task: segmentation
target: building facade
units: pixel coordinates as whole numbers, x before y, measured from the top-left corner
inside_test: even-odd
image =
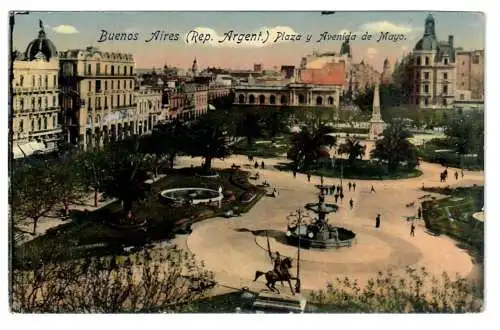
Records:
[[[97,145],[122,138],[129,135],[138,134],[141,121],[136,116],[137,105],[135,99],[135,78],[134,74],[135,64],[133,56],[129,54],[103,52],[91,46],[85,49],[68,50],[60,53],[60,69],[61,103],[66,119],[66,133],[68,141],[74,144],[81,144],[85,147]]]
[[[242,85],[234,87],[235,99],[234,103],[240,105],[254,105],[277,106],[333,107],[338,107],[340,102],[340,95],[342,91],[342,85],[317,85],[301,83],[292,83],[284,85]]]
[[[360,63],[356,63],[351,65],[351,70],[350,74],[351,78],[349,84],[350,82],[350,88],[354,96],[365,91],[366,88],[370,88],[374,86],[379,83],[381,78],[381,74],[371,65],[366,63],[362,60]]]
[[[477,50],[469,51],[457,50],[456,55],[456,71],[457,69],[456,80],[457,98],[463,101],[464,99],[460,99],[460,95],[464,94],[457,91],[471,91],[470,100],[484,100],[484,50]]]
[[[163,107],[162,102],[162,90],[145,86],[141,86],[135,90],[135,100],[137,105],[136,109],[136,113],[134,117],[135,121],[137,124],[137,129],[136,134],[140,135],[150,133],[155,126],[161,121],[168,118],[168,110]]]
[[[383,85],[388,85],[392,83],[392,72],[390,63],[387,57],[384,61],[383,68],[383,70],[381,76],[380,84]]]
[[[417,42],[412,55],[412,74],[413,86],[411,98],[411,103],[420,108],[427,109],[452,109],[455,97],[456,65],[454,42],[453,36],[449,36],[447,42],[438,42],[435,30],[435,22],[432,15],[428,15],[425,21],[424,36]]]
[[[14,80],[13,85],[13,150],[15,158],[27,156],[35,151],[45,152],[55,150],[62,136],[61,109],[59,105],[59,85],[58,81],[59,61],[57,50],[51,40],[47,38],[41,22],[38,37],[30,42],[24,54],[16,53],[13,65]]]

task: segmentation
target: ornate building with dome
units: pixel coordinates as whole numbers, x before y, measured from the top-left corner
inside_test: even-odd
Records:
[[[59,63],[58,53],[55,46],[51,40],[47,38],[42,22],[40,20],[40,29],[37,38],[29,43],[24,53],[16,52],[13,67],[14,78],[13,85],[13,152],[15,158],[20,158],[36,152],[46,152],[54,150],[62,136],[62,130],[61,109],[59,103],[59,85],[58,81]]]
[[[413,87],[411,99],[411,103],[420,108],[433,109],[452,109],[455,96],[456,65],[455,64],[456,50],[454,47],[454,38],[451,34],[446,41],[438,41],[435,28],[435,21],[432,15],[428,15],[425,21],[424,35],[416,44],[413,51],[412,67]]]

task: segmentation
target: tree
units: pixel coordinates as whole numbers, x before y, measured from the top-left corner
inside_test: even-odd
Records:
[[[408,139],[413,136],[404,127],[403,123],[399,120],[395,120],[384,130],[382,139],[376,141],[375,147],[371,153],[371,157],[381,160],[387,161],[388,165],[388,171],[392,173],[392,172],[396,171],[401,162],[407,162],[410,164],[416,164],[416,148]]]
[[[225,123],[224,117],[217,113],[213,112],[199,117],[198,119],[189,126],[187,136],[187,153],[193,157],[201,156],[204,160],[203,172],[210,173],[211,169],[211,161],[215,158],[222,158],[227,157],[230,153],[227,138],[227,123]]]
[[[107,161],[108,168],[106,169],[102,187],[104,193],[108,196],[115,197],[121,202],[123,214],[129,219],[132,215],[132,211],[133,203],[145,197],[148,186],[145,182],[149,177],[144,166],[144,158],[143,154],[139,152],[139,142],[136,138],[115,143],[109,147]]]
[[[332,128],[325,126],[321,126],[316,129],[305,126],[300,132],[296,133],[292,136],[292,144],[291,148],[288,152],[288,158],[294,161],[296,169],[301,168],[307,170],[321,155],[322,147],[327,145],[331,147],[335,145],[336,141],[335,137],[328,134],[333,132]]]
[[[240,132],[240,134],[246,137],[248,145],[252,145],[255,139],[262,135],[262,125],[258,115],[254,112],[249,111],[244,114],[243,119],[240,123],[238,131]]]
[[[83,173],[83,179],[88,188],[94,192],[94,207],[98,207],[98,195],[102,187],[105,176],[108,169],[107,152],[107,148],[99,149],[95,148],[86,152],[81,152],[75,155],[81,166]]]
[[[445,133],[455,147],[456,152],[462,156],[466,154],[477,153],[481,165],[484,161],[484,117],[482,113],[473,113],[469,115],[461,114],[455,114],[447,119]]]
[[[269,137],[274,140],[278,133],[285,132],[287,128],[287,121],[290,115],[290,112],[284,109],[270,109],[266,114],[264,125]]]
[[[64,215],[68,217],[69,211],[69,205],[80,200],[84,196],[86,191],[84,177],[84,169],[78,159],[71,154],[66,154],[53,163],[54,170],[57,175],[55,175],[55,180],[54,185],[52,188],[56,194],[58,199],[64,205]]]
[[[390,272],[384,273],[380,272],[376,278],[369,279],[365,287],[360,287],[356,280],[352,280],[348,278],[338,278],[324,290],[314,292],[311,296],[311,302],[320,306],[322,310],[331,312],[372,313],[456,313],[481,312],[483,308],[483,300],[480,286],[469,283],[466,279],[459,277],[452,279],[444,272],[440,278],[431,277],[424,267],[419,269],[407,267],[403,276],[398,276]]]
[[[12,205],[13,218],[21,220],[28,219],[33,222],[33,230],[32,234],[36,236],[38,221],[50,212],[58,201],[58,196],[56,192],[53,188],[58,174],[54,169],[50,162],[42,160],[38,160],[23,164],[13,169],[11,185]]]
[[[347,154],[348,156],[348,160],[349,166],[354,167],[355,161],[356,159],[361,158],[365,155],[366,147],[366,146],[360,144],[360,141],[354,138],[348,138],[345,143],[341,144],[336,151],[340,154]]]
[[[169,312],[186,310],[191,302],[204,296],[215,284],[212,273],[205,270],[202,264],[196,262],[193,255],[174,247],[160,250],[146,251],[126,257],[122,262],[115,257],[91,258],[63,261],[54,260],[53,256],[62,247],[58,247],[50,253],[51,259],[40,262],[23,264],[12,271],[12,310],[16,312],[31,313],[98,313]]]

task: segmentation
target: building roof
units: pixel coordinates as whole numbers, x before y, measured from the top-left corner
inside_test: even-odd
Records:
[[[56,48],[52,41],[46,37],[46,34],[44,30],[42,21],[40,21],[40,30],[37,38],[30,42],[28,45],[25,53],[26,59],[30,60],[34,60],[38,58],[42,58],[48,61],[52,58],[58,56]]]
[[[326,85],[344,85],[345,81],[345,62],[340,62],[338,63],[329,63],[325,64],[322,68],[318,69],[305,69],[301,70],[300,75],[300,82],[309,84]]]

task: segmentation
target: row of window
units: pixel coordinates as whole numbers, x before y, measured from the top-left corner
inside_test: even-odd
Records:
[[[430,65],[430,58],[429,56],[421,57],[423,56],[418,56],[417,55],[416,60],[417,65],[422,65],[422,58],[423,60],[424,65]],[[444,65],[448,65],[449,63],[449,62],[448,58],[444,58],[443,63],[444,61]]]
[[[133,102],[133,96],[132,94],[128,94],[128,105],[127,103],[127,94],[122,94],[124,95],[116,95],[116,99],[114,94],[109,97],[110,99],[110,103],[111,107],[115,107],[125,106],[127,105],[131,106]],[[101,106],[101,97],[96,97],[95,100],[95,106],[98,108],[102,107]],[[104,98],[103,96],[104,102],[104,108],[108,108],[108,98],[106,95]],[[88,108],[90,111],[93,107],[92,106],[92,98],[88,98]]]
[[[115,81],[111,79],[110,89],[114,91],[116,85],[116,88],[116,89],[120,90],[123,85],[123,89],[127,89],[127,80],[124,80],[122,85],[120,80],[117,80],[115,86]],[[102,84],[101,80],[96,80],[95,83],[95,92],[99,94],[102,90]],[[129,89],[133,89],[133,80],[128,80],[128,87]],[[91,92],[92,90],[92,81],[88,81],[88,91]],[[108,90],[108,82],[106,79],[104,82],[104,90]]]
[[[428,72],[423,72],[423,77],[424,75],[423,79],[425,80],[429,80],[430,76],[430,73]],[[448,80],[448,73],[446,72],[445,71],[442,75],[443,80]],[[420,78],[420,74],[421,73],[417,72],[417,80],[421,79]]]
[[[58,105],[58,101],[56,95],[52,96],[52,103],[53,104],[49,105],[49,100],[48,96],[35,98],[36,97],[31,97],[31,109],[39,109],[46,108],[50,106],[53,107],[57,107]],[[16,103],[21,111],[25,110],[26,105],[25,103],[25,99],[20,97]]]
[[[48,88],[49,76],[47,75],[34,75],[30,78],[32,78],[31,85],[31,87],[41,87]],[[19,82],[16,84],[21,87],[24,87],[25,81],[25,77],[22,75],[19,76]],[[52,86],[57,89],[57,75],[53,75],[52,78]]]
[[[116,71],[114,65],[110,65],[110,71],[109,73],[112,75],[124,75],[133,75],[133,66],[128,66],[130,67],[124,66],[122,67],[119,65],[116,66]],[[95,72],[95,74],[100,75],[101,73],[101,63],[96,63],[94,72],[92,64],[88,64],[86,68],[86,74],[91,75]],[[104,65],[104,74],[108,74],[108,69],[108,65]]]
[[[150,101],[143,101],[145,102],[140,102],[138,103],[139,113],[141,114],[147,112],[149,108],[150,109],[157,108],[158,110],[161,106],[160,105],[160,101],[157,102],[156,105],[152,102]]]
[[[442,93],[443,95],[447,95],[448,93],[448,87],[449,86],[446,85],[442,86]],[[428,94],[429,92],[429,86],[428,84],[424,84],[423,87],[423,92],[424,94]]]
[[[426,107],[427,106],[431,105],[431,99],[429,97],[425,97],[424,99],[423,97],[423,103]],[[446,106],[448,105],[448,100],[444,98],[442,99],[441,100],[441,105]],[[417,98],[417,103],[419,103],[418,99]]]
[[[305,95],[299,93],[298,98],[299,104],[305,104],[306,100]],[[317,96],[316,99],[316,105],[321,105],[325,104],[324,102],[324,98],[321,96]],[[280,98],[280,104],[286,104],[288,101],[287,97],[283,94]],[[276,96],[272,94],[269,98],[269,103],[272,104],[276,104]],[[248,103],[253,104],[254,104],[256,100],[254,95],[252,94],[251,94],[248,99]],[[264,95],[260,95],[259,98],[259,104],[265,104],[266,98]],[[238,99],[239,103],[245,103],[245,96],[244,94],[240,94]],[[327,104],[332,105],[334,104],[334,98],[330,96],[330,97],[327,98]]]
[[[35,119],[31,119],[30,132],[34,132],[42,130],[47,130],[48,128],[48,123],[49,117],[43,117],[43,126],[42,123],[42,119],[40,116],[37,121],[37,125],[35,128]],[[18,131],[23,133],[24,129],[24,120],[20,118],[19,123],[19,127]],[[52,129],[57,128],[57,116],[53,116],[52,119]]]
[[[117,129],[124,128],[132,129],[136,124],[138,128],[144,126],[147,131],[147,126],[151,127],[151,125],[148,125],[148,120],[143,120],[145,121],[140,121],[134,122],[134,121],[127,123],[126,121],[123,125],[119,124],[118,123]],[[97,113],[95,120],[95,125],[100,125],[101,123],[101,116]],[[87,126],[91,126],[93,121],[93,117],[89,116],[87,118]],[[113,133],[114,133],[115,124],[111,124],[109,128],[112,134]],[[157,117],[153,116],[152,121],[153,123],[153,127],[156,122],[156,118]],[[105,133],[108,129],[108,126],[104,126],[106,127],[103,127]],[[96,132],[101,129],[98,127],[96,127]],[[91,130],[87,130],[88,133]]]

